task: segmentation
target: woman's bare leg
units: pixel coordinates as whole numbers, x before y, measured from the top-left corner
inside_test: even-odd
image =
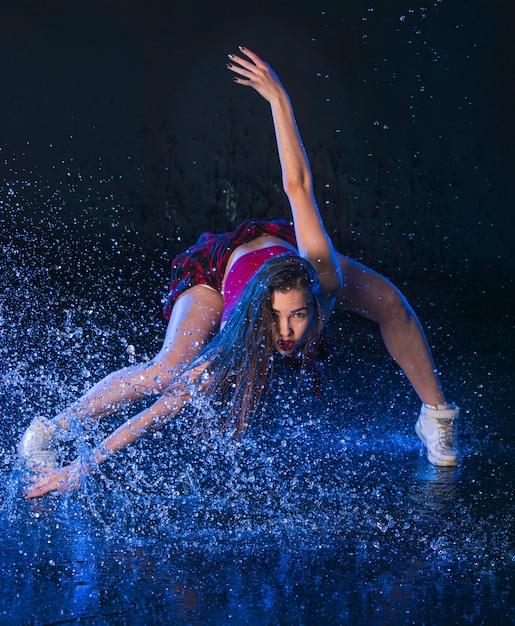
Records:
[[[402,369],[423,403],[438,405],[447,403],[445,398],[425,336],[417,317],[404,297],[394,285],[377,273],[363,265],[343,255],[338,254],[344,282],[344,286],[336,302],[336,307],[357,313],[371,320],[378,322],[383,340],[390,354]]]
[[[75,414],[82,418],[100,418],[146,395],[152,396],[163,393],[200,351],[218,329],[223,305],[223,298],[219,293],[203,285],[198,285],[184,292],[175,303],[168,325],[164,342],[160,351],[150,362],[123,368],[110,374],[95,385],[75,403],[53,419],[66,429],[70,420]]]

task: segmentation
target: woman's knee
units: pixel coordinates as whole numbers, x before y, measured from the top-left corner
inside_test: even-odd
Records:
[[[400,323],[409,323],[415,317],[412,309],[403,294],[392,283],[387,283],[386,287],[381,290],[377,296],[376,319],[379,323],[391,322]]]
[[[172,310],[163,345],[160,351],[146,366],[145,376],[152,392],[157,394],[166,391],[185,370],[218,330],[220,317],[223,306],[223,298],[219,293],[203,285],[199,285],[191,288],[183,293],[176,302]]]
[[[337,301],[338,307],[355,312],[367,318],[380,323],[409,321],[414,317],[414,313],[403,294],[388,280],[376,272],[357,262],[340,255],[340,262],[344,279],[344,286]]]

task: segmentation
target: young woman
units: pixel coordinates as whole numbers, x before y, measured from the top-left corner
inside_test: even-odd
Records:
[[[429,460],[438,465],[457,465],[459,455],[456,442],[457,407],[446,403],[422,329],[412,310],[400,292],[382,276],[336,252],[324,227],[314,196],[310,169],[287,93],[273,70],[251,50],[241,47],[239,55],[230,55],[229,67],[237,84],[251,87],[270,103],[283,177],[283,186],[291,206],[293,222],[249,220],[232,232],[221,235],[203,234],[196,245],[174,260],[171,289],[164,313],[169,319],[164,345],[152,362],[125,368],[107,376],[70,407],[52,420],[38,418],[29,426],[19,445],[19,453],[35,473],[27,493],[30,498],[55,490],[64,491],[79,486],[82,473],[153,428],[161,427],[181,410],[196,393],[222,396],[230,407],[228,421],[243,433],[272,377],[273,354],[299,355],[307,368],[323,328],[335,306],[358,313],[379,323],[387,349],[408,377],[423,403],[416,430],[427,448]],[[146,395],[160,396],[155,403],[118,428],[92,451],[87,463],[81,460],[59,467],[50,443],[60,429],[68,430],[72,419],[99,419]]]

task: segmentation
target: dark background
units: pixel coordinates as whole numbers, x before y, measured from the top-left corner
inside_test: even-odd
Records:
[[[513,440],[515,334],[513,320],[513,151],[514,1],[406,0],[261,0],[251,3],[144,0],[0,0],[0,279],[0,445],[3,488],[0,507],[7,532],[0,542],[2,611],[11,621],[56,623],[99,620],[182,621],[239,621],[378,624],[403,620],[440,623],[505,623],[513,614]],[[312,165],[321,212],[338,247],[395,280],[420,315],[449,399],[461,405],[460,440],[465,460],[458,472],[431,472],[412,430],[419,402],[408,383],[386,356],[376,327],[350,315],[333,315],[330,328],[334,348],[327,361],[323,397],[288,409],[295,398],[286,388],[271,396],[270,417],[261,434],[233,446],[190,446],[184,421],[162,439],[145,438],[97,475],[79,497],[38,503],[33,509],[12,490],[15,443],[34,415],[54,415],[110,371],[152,357],[160,347],[165,324],[159,313],[173,255],[195,241],[201,230],[226,231],[246,216],[287,216],[268,107],[255,92],[234,85],[224,64],[240,43],[253,48],[274,66],[290,93]]]
[[[168,272],[168,260],[205,230],[225,231],[246,217],[287,217],[268,106],[255,92],[234,85],[225,66],[227,55],[241,43],[255,50],[275,68],[290,93],[312,165],[320,207],[337,247],[392,277],[459,279],[477,284],[512,278],[514,269],[512,180],[513,160],[513,4],[438,0],[419,4],[405,0],[297,1],[251,3],[145,0],[90,2],[1,0],[1,96],[0,176],[4,249],[25,246],[40,252],[44,263],[70,264],[125,263],[143,263],[150,256],[164,278]]]

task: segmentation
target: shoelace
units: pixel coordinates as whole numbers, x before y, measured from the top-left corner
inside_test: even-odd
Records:
[[[441,418],[437,420],[438,431],[439,433],[439,442],[442,448],[449,450],[454,450],[455,446],[455,420],[452,418]]]

